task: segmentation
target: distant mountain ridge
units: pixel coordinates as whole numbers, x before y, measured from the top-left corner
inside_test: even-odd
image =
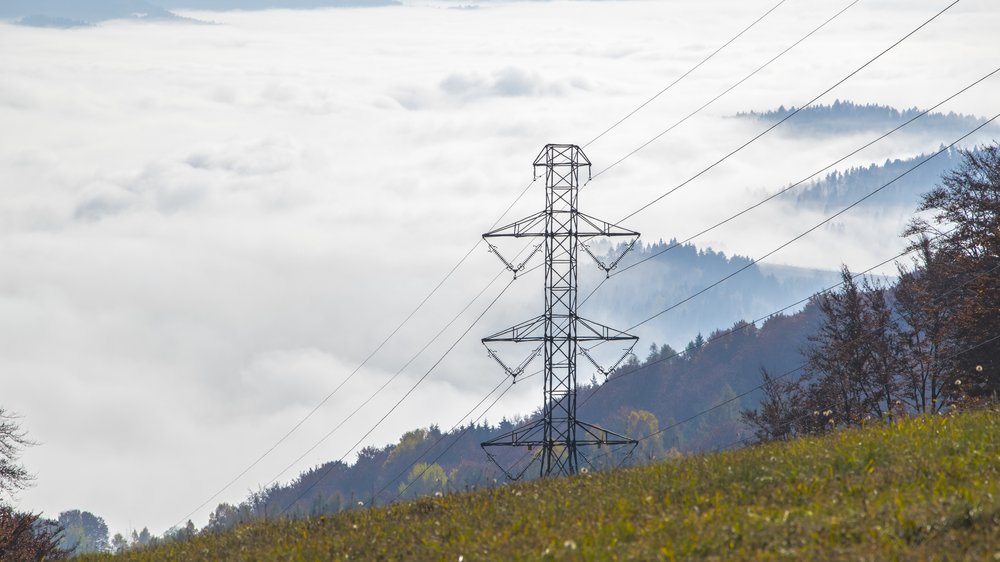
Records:
[[[273,8],[296,9],[362,7],[377,7],[400,4],[395,0],[158,0],[151,2],[144,0],[6,0],[0,4],[0,18],[25,26],[67,28],[93,25],[105,21],[120,19],[162,21],[197,21],[174,14],[170,9],[211,10],[256,10]]]
[[[900,110],[886,105],[870,104],[859,104],[849,101],[836,100],[833,104],[810,106],[803,108],[782,126],[791,132],[819,135],[827,135],[851,133],[887,129],[901,124],[923,112],[923,110],[915,108]],[[921,132],[966,131],[985,122],[984,118],[951,112],[946,114],[932,112],[919,118],[903,130],[910,132]],[[735,117],[743,119],[752,119],[772,123],[780,121],[796,111],[795,107],[786,108],[782,105],[778,109],[760,112],[754,111],[736,113]]]
[[[305,9],[328,8],[366,7],[376,7],[396,5],[402,4],[395,0],[157,0],[158,4],[169,9],[208,10],[207,11],[282,9]]]
[[[771,269],[765,264],[752,263],[750,258],[738,255],[728,256],[708,248],[699,248],[690,243],[679,245],[676,239],[637,245],[622,261],[616,271],[621,271],[640,260],[645,262],[634,270],[614,276],[581,307],[581,313],[588,317],[605,319],[620,318],[624,321],[635,322],[642,320],[661,310],[671,307],[715,281],[745,267],[744,271],[727,282],[653,320],[646,326],[646,330],[657,333],[658,341],[676,346],[691,340],[699,333],[705,333],[742,319],[758,318],[808,296],[839,281],[839,272],[797,268]],[[590,267],[581,269],[581,298],[605,276],[602,271]],[[597,251],[606,251],[610,248],[600,247]]]
[[[180,20],[185,19],[157,5],[143,0],[12,0],[0,4],[0,18],[11,20],[23,25],[43,27],[73,27],[91,25],[104,21],[119,19],[164,20]]]
[[[922,195],[935,187],[944,173],[955,168],[961,161],[959,150],[949,149],[928,160],[930,154],[921,154],[910,158],[887,160],[882,164],[874,164],[850,168],[844,171],[832,171],[821,179],[812,181],[800,190],[794,190],[784,196],[793,201],[795,205],[827,211],[838,209],[859,199],[889,182],[894,181],[877,199],[863,203],[863,205],[885,207],[902,207],[909,213],[915,210]],[[927,162],[913,168],[925,159]],[[913,172],[905,173],[912,168]]]

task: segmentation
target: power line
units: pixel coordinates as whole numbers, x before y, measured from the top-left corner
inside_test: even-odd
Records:
[[[735,276],[797,241],[885,189],[940,154],[951,149],[957,144],[1000,117],[1000,112],[951,143],[912,166],[891,180],[867,194],[851,203],[839,211],[828,217],[758,258],[751,260],[745,265],[700,290],[630,327],[625,331],[630,331],[692,300]],[[582,403],[584,404],[594,395],[592,394]]]
[[[735,396],[717,403],[686,418],[650,433],[638,439],[640,442],[691,422],[700,417],[739,400],[763,388],[767,383],[765,382]],[[948,356],[943,360],[948,360],[993,342],[1000,339],[1000,334],[994,337]],[[938,295],[936,298],[942,298],[953,291],[958,289],[964,286],[973,280],[993,272],[1000,269],[1000,265],[989,270],[978,274],[973,278],[958,286],[952,287]],[[793,374],[802,370],[806,367],[805,362],[796,367],[788,370],[781,374],[771,378],[771,382],[783,379]],[[626,374],[633,374],[654,364],[673,358],[686,352],[674,353],[672,356],[655,361],[644,365],[634,371]],[[830,291],[844,283],[840,283],[816,294],[820,294]],[[737,443],[750,439],[748,438],[743,438],[721,448],[727,448]],[[852,276],[852,279],[856,279],[868,272],[863,272]],[[910,253],[916,249],[912,249],[897,256],[897,258]],[[733,333],[737,330],[731,330],[726,334],[718,336],[721,337]],[[711,341],[719,338],[713,338],[703,344],[706,345]],[[892,258],[882,263],[884,264],[896,259]],[[754,323],[743,325],[741,329]],[[796,419],[802,419],[808,416],[801,416]],[[939,236],[947,235],[946,233]],[[871,271],[873,268],[866,271]]]
[[[639,213],[692,181],[724,161],[798,113],[805,107],[811,104],[859,72],[924,27],[960,1],[954,0],[953,2],[878,54],[837,82],[832,86],[767,129],[711,165],[660,196],[621,219],[623,221]],[[625,331],[630,331],[691,300],[756,264],[812,232],[890,185],[940,153],[938,151],[889,182],[782,245],[763,256],[679,302],[631,327]],[[908,121],[827,167],[771,196],[751,207],[703,231],[695,236],[699,236],[738,217],[829,168],[889,135],[932,110],[933,107]],[[673,128],[671,127],[616,162],[594,175],[594,178],[617,165]],[[996,73],[999,69],[988,74],[935,106],[937,107]],[[998,117],[998,115],[951,144],[948,149],[975,132]],[[602,281],[583,302],[587,301],[605,281]],[[835,17],[851,6],[849,5],[833,17]]]
[[[690,422],[701,416],[709,413],[734,402],[764,387],[767,383],[763,383],[741,394],[721,402],[684,419],[650,433],[637,440],[641,442]],[[943,359],[949,360],[984,346],[1000,339],[1000,334],[948,356]],[[771,379],[771,381],[780,380],[804,369],[806,365],[802,364]],[[723,450],[748,441],[755,436],[746,436],[724,445],[716,448],[716,450]],[[814,412],[806,412],[789,421],[789,425],[814,415]],[[830,409],[837,404],[833,404],[822,410]]]
[[[407,483],[398,493],[394,501],[400,499],[410,487],[422,477],[432,465],[436,464],[445,454],[467,434],[469,430],[485,416],[514,385],[512,381],[481,414],[456,436],[454,440],[431,461],[423,470]],[[403,476],[412,469],[423,455],[422,455],[401,473],[387,483],[373,498],[373,505],[376,498],[390,485],[396,482]],[[444,436],[443,434],[424,454],[430,451],[443,440]],[[499,389],[499,384],[494,390]],[[482,404],[485,400],[476,405]],[[452,432],[457,428],[453,427]]]
[[[388,386],[394,380],[461,316],[505,271],[501,270],[479,293],[415,354],[391,377],[344,419],[282,471],[267,483],[268,487],[311,452],[317,448]],[[397,408],[450,353],[472,328],[496,303],[517,278],[515,277],[501,291],[479,316],[456,340],[432,366],[376,424],[346,453],[339,459],[340,463]],[[329,468],[309,489],[329,474]],[[287,511],[291,505],[300,500],[301,495],[281,512]],[[538,265],[529,269],[524,273],[529,273],[542,266]],[[529,246],[525,246],[518,254],[522,253]],[[491,392],[479,402],[484,402]],[[530,375],[522,378],[529,378],[534,375]]]
[[[796,115],[810,105],[857,74],[936,19],[962,0],[953,0],[953,2],[895,42],[803,105],[799,107],[769,127],[696,174],[622,218],[619,222],[626,220],[645,210],[669,195],[675,192],[728,159]],[[660,133],[599,172],[593,175],[595,179],[604,173],[618,165],[656,140],[665,133]]]
[[[724,49],[755,26],[788,0],[781,0],[750,24],[676,79],[616,122],[586,143],[580,146],[586,148],[609,132],[616,128],[624,122],[667,91],[707,62]]]
[[[610,278],[616,276],[653,259],[669,251],[692,241],[738,218],[793,189],[850,158],[884,139],[943,105],[996,74],[1000,71],[998,67],[930,107],[890,130],[813,173],[781,189],[758,202],[696,233],[681,241],[675,241],[665,248],[654,253],[611,273],[596,286],[581,302],[581,306],[587,302],[601,287]]]
[[[849,4],[780,53],[739,81],[671,127],[668,131],[710,105],[763,69],[832,21],[860,0],[855,0]],[[781,1],[736,36],[686,73],[620,120],[587,143],[588,145],[619,125],[670,88],[697,68],[706,62],[726,46],[731,43],[761,20],[780,6],[785,0]],[[658,135],[662,136],[665,132]]]
[[[264,487],[267,488],[304,458],[328,439],[345,424],[364,408],[379,394],[383,391],[394,381],[421,355],[470,308],[472,304],[482,296],[501,276],[505,272],[501,271],[460,311],[443,327],[419,350],[401,367],[352,411],[320,439],[268,482]]]
[[[367,364],[367,362],[385,346],[391,338],[395,336],[395,335],[403,326],[409,322],[409,321],[425,304],[440,288],[454,273],[467,259],[478,246],[482,242],[479,239],[476,243],[443,278],[431,291],[411,312],[382,342],[378,345],[374,351],[370,353],[368,357],[366,357],[358,367],[343,381],[330,393],[312,410],[285,434],[259,457],[245,469],[234,478],[221,489],[210,497],[209,499],[204,502],[190,514],[186,517],[184,519],[188,518],[196,512],[202,508],[231,486],[243,476],[250,470],[258,464],[267,456],[278,446],[283,442],[303,424],[321,407],[355,375],[363,366]],[[501,217],[497,219],[493,226],[495,226],[501,221],[503,217],[523,196],[534,182],[528,184],[522,191],[514,201],[510,205]],[[681,79],[679,79],[666,88],[648,101],[645,103],[648,103],[670,88],[674,84]],[[617,162],[615,162],[612,166],[615,166],[625,159],[638,150],[638,149]],[[623,121],[633,114],[629,114],[631,115],[627,116],[618,123],[617,123],[610,128],[612,129]],[[714,56],[715,52],[699,64],[699,66],[713,56]],[[724,47],[740,36],[738,35],[733,38],[730,42],[723,46]],[[610,166],[597,174],[598,175],[602,174],[603,172],[608,170],[611,166]],[[611,129],[609,129],[601,133],[598,137],[602,136]],[[952,6],[950,5],[937,15],[939,15]],[[765,16],[776,8],[779,6],[777,6],[768,11]],[[924,25],[925,25],[935,18],[930,18],[932,19],[927,21]],[[961,0],[955,0],[952,5],[956,3]],[[643,107],[641,106],[634,111],[637,111]],[[756,24],[758,22],[754,22],[750,27]],[[883,54],[888,51],[888,49],[882,53]],[[786,119],[792,116],[790,115],[784,119]],[[780,125],[780,122],[774,126]],[[657,200],[662,199],[662,196]],[[691,72],[689,71],[685,76]],[[743,31],[739,34],[742,35]],[[779,2],[779,5],[783,2]],[[901,38],[900,42],[903,40]],[[717,49],[716,53],[719,51]],[[719,50],[721,50],[721,46]],[[760,17],[763,18],[764,16]],[[906,37],[902,38],[905,39]]]
[[[817,99],[842,83],[848,79],[855,74],[859,72],[864,68],[866,67],[879,58],[887,52],[893,48],[911,35],[935,19],[945,11],[947,10],[955,4],[957,4],[959,0],[955,0],[953,3],[937,14],[920,26],[912,31],[894,44],[885,50],[874,58],[869,61],[843,79],[832,87],[816,98],[808,103],[806,106],[811,105]],[[834,215],[830,217],[825,221],[819,225],[809,230],[802,234],[798,237],[789,242],[783,246],[764,256],[760,259],[763,259],[791,243],[804,236],[816,228],[817,228],[823,224],[824,224],[830,220],[831,220],[840,214],[847,211],[849,209],[855,205],[860,203],[862,201],[873,195],[882,189],[888,186],[888,183],[887,185],[882,187],[863,198],[859,201],[853,205],[849,206],[841,211],[841,212]],[[787,116],[783,119],[774,125],[766,131],[762,133],[750,141],[751,142],[752,142],[758,138],[759,138],[768,132],[782,123],[786,120],[793,116],[800,111],[802,110],[801,106],[799,109]],[[625,156],[625,157],[614,163],[612,165],[598,173],[597,175],[599,175],[611,168],[615,166],[642,148],[647,145],[643,145],[643,146],[629,154]],[[628,216],[630,217],[639,212],[650,205],[661,199],[670,193],[668,191],[668,193],[660,197],[644,207],[640,209],[631,215]],[[911,171],[931,158],[928,158],[910,170]],[[738,151],[749,144],[749,142],[736,150]],[[723,159],[727,158],[733,154],[737,151],[735,151],[729,155]],[[837,14],[838,15],[847,9],[847,8],[843,8],[845,9],[843,10]],[[651,317],[652,318],[645,320],[647,321],[641,322],[643,323],[647,322],[653,318]],[[848,6],[848,8],[852,6],[855,2]],[[931,157],[935,156],[940,153],[940,152],[933,155]],[[611,127],[613,128],[618,125],[617,124],[613,126]],[[906,174],[905,173],[900,176],[901,177]],[[604,134],[603,132],[599,137]],[[641,105],[639,109],[640,110],[642,106]],[[662,132],[660,136],[662,136]],[[894,182],[890,182],[890,184],[892,183]],[[826,20],[829,21],[831,21],[830,20]],[[808,37],[808,36],[809,35],[805,36]],[[787,52],[787,51],[788,50],[784,51]],[[993,119],[989,120],[992,121],[992,120]],[[656,138],[652,139],[655,140],[655,139]],[[714,166],[715,165],[711,166],[714,167]],[[833,18],[830,19],[832,20]],[[773,58],[772,61],[774,60]],[[658,138],[660,137],[655,137]],[[963,139],[965,138],[964,136]],[[651,142],[653,141],[648,141]],[[900,178],[895,178],[898,179]],[[711,288],[710,286],[709,289]]]
[[[372,359],[424,306],[465,262],[480,245],[483,240],[477,239],[476,243],[472,246],[417,305],[362,361],[352,372],[331,391],[314,407],[284,434],[258,457],[217,491],[173,526],[178,527],[232,486],[268,456],[294,433],[324,405]],[[519,193],[494,222],[490,228],[495,228],[536,182],[538,178],[533,178]]]
[[[380,419],[346,452],[340,458],[338,462],[341,462],[352,452],[388,418],[436,368],[468,333],[498,301],[503,294],[513,285],[515,279],[511,279],[508,283],[490,303],[475,319],[455,341],[435,362]],[[289,508],[305,496],[311,489],[328,475],[336,464],[332,462],[327,469],[294,500],[283,509],[281,514],[287,512]]]
[[[852,204],[831,216],[822,222],[768,253],[739,270],[697,293],[675,305],[674,307],[678,306],[714,287],[763,259],[765,259],[784,248],[818,228],[832,220],[843,213],[887,187],[899,179],[940,153],[941,151],[937,152],[908,170],[893,180],[879,188]],[[805,106],[811,105],[815,101],[851,77],[856,74],[906,39],[928,24],[956,4],[961,0],[954,0],[954,2],[936,14],[919,26],[897,41],[892,45],[880,53],[860,67],[839,81],[831,87],[808,103]],[[749,141],[735,151],[732,152],[721,160],[711,166],[712,168],[719,163],[761,137],[769,131],[774,129],[782,123],[801,111],[802,107],[800,107],[759,135]],[[999,117],[1000,115],[998,115],[979,126],[971,132],[965,135],[950,145],[948,148],[953,147],[957,143],[977,131],[984,126]],[[680,187],[679,186],[661,196],[652,202],[647,204],[638,210],[627,216],[626,218],[628,218],[647,208],[667,195],[668,195]],[[595,177],[620,163],[643,147],[640,148],[606,168],[594,176]],[[629,329],[630,330],[643,324],[666,312],[665,310],[637,324]],[[370,430],[362,439],[366,438],[371,432]],[[387,417],[392,410],[386,414]],[[404,398],[409,395],[409,391]],[[307,493],[311,487],[306,490]],[[704,171],[698,174],[701,175]]]
[[[816,296],[830,292],[844,285],[844,281],[841,281],[765,315],[745,323],[740,324],[711,336],[699,345],[695,345],[692,350],[698,349],[711,343],[750,328],[808,302]],[[595,388],[580,405],[580,408],[591,399],[607,384],[641,372],[653,366],[670,360],[688,353],[689,349],[684,349],[645,363],[634,370],[627,371],[609,379],[605,384]],[[860,278],[882,267],[916,251],[916,247],[907,250],[853,275],[852,280]],[[951,230],[938,236],[943,236],[951,232]]]
[[[727,405],[744,397],[764,387],[767,383],[763,383],[736,396],[716,404],[711,407],[680,421],[640,439],[643,440],[652,436],[689,422],[701,416]],[[804,363],[771,379],[773,381],[779,380],[804,369],[807,365]],[[946,360],[967,352],[1000,338],[1000,334],[998,336],[946,358]],[[941,299],[952,291],[962,287],[971,281],[971,279],[958,287],[952,287],[936,297]],[[1000,265],[986,272],[977,275],[974,279],[993,272],[1000,268]]]
[[[428,453],[436,447],[451,433],[460,427],[466,418],[470,418],[475,410],[481,405],[507,381],[506,373],[498,385],[491,390],[466,414],[454,425],[448,433],[444,433],[431,445],[403,470],[385,484],[373,497],[372,503],[390,486],[398,481],[416,465]],[[518,381],[516,380],[511,382],[505,390],[467,427],[460,432],[451,443],[428,464],[428,468],[434,464],[456,444],[473,426],[479,422]],[[543,371],[538,370],[528,375],[521,376],[519,380],[521,382],[538,375]],[[410,486],[408,483],[393,501],[399,500]],[[418,480],[426,471],[426,469],[416,476],[413,481]]]
[[[1000,117],[1000,113],[998,113],[948,145],[935,152],[886,183],[848,205],[839,211],[828,217],[758,258],[690,296],[630,327],[625,331],[630,331],[695,298],[751,267],[797,241],[885,189],[940,154],[951,149],[957,144],[991,123]]]
[[[869,197],[873,196],[876,193],[887,187],[899,179],[918,167],[938,154],[940,154],[941,150],[933,155],[932,155],[911,168],[912,169],[908,170],[896,178],[886,184],[867,195],[858,201],[830,217],[825,221],[816,226],[802,234],[798,237],[789,242],[770,253],[761,258],[761,259],[765,258],[784,247],[812,231],[821,226],[830,220],[831,220],[836,217],[845,212],[862,201],[863,201]],[[991,76],[997,72],[1000,71],[1000,69],[997,69],[964,88],[957,93],[951,96],[945,100],[926,110],[920,114],[904,123],[898,126],[887,133],[884,134],[875,140],[871,142],[860,148],[859,149],[838,161],[833,164],[831,164],[828,168],[840,162],[861,150],[880,140],[884,138],[890,134],[898,130],[904,126],[912,122],[918,118],[926,114],[942,104],[948,101],[956,96],[972,87],[977,84],[981,82],[990,76]],[[984,126],[993,120],[992,118],[991,120],[984,123],[979,127],[978,127],[966,135],[957,140],[948,147],[949,149],[954,146],[954,145],[973,133],[983,126]],[[797,184],[793,184],[793,185],[786,188],[780,192],[772,196],[764,201],[765,202],[770,199],[775,197],[781,193],[782,193],[795,186],[807,180],[809,178],[807,178],[797,183]],[[899,255],[894,258],[885,262],[883,262],[877,266],[875,267],[879,267],[883,265],[884,265],[893,259],[898,259],[896,258],[900,257],[910,252],[906,252],[904,253]],[[747,211],[758,206],[764,202],[761,202],[747,210]],[[585,404],[587,400],[593,396],[593,394],[592,394],[588,398],[588,399],[584,401]],[[438,444],[436,442],[432,447],[432,448]],[[791,305],[789,307],[785,307],[788,308],[796,305]],[[819,173],[818,171],[817,174],[823,172],[822,171],[822,169]],[[647,318],[647,320],[642,323],[644,323],[649,320]],[[739,271],[735,272],[739,274]],[[637,325],[632,328],[639,326]],[[1000,115],[997,116],[1000,117]],[[996,117],[993,118],[996,119]],[[739,213],[742,214],[744,213]],[[724,278],[723,281],[725,280]],[[801,303],[802,301],[799,302]],[[456,441],[457,443],[457,438]],[[450,450],[450,445],[449,448]],[[381,489],[380,492],[381,494]]]
[[[218,492],[197,508],[195,512],[200,509],[243,476],[296,430],[324,404],[390,340],[423,306],[465,261],[482,242],[480,238],[473,246],[418,305],[379,345],[351,374],[285,435],[252,464]],[[737,34],[705,58],[635,109],[589,141],[584,146],[591,144],[612,130],[670,89],[744,34],[786,2],[788,0],[781,0]],[[523,196],[536,180],[532,180],[490,228],[491,231]],[[861,0],[856,0],[819,26],[821,27]],[[701,109],[715,101],[725,93],[736,87],[738,83],[704,105]],[[792,45],[792,48],[819,29],[817,28]],[[780,54],[783,54],[791,49],[790,47]],[[763,66],[774,61],[776,57]]]
[[[429,452],[439,445],[450,433],[454,431],[497,390],[503,385],[504,379],[485,396],[465,415],[453,426],[449,433],[443,434],[429,447],[394,478],[390,479],[372,498],[373,504],[384,491],[408,472]],[[431,465],[436,463],[477,423],[482,419],[513,386],[513,381],[484,411],[455,437],[452,442],[431,461],[424,470],[419,473],[399,491],[394,501],[399,500],[412,485],[421,478]],[[680,426],[738,400],[762,388],[765,384],[761,384],[741,394],[714,405],[687,418],[640,438],[642,441]],[[841,282],[759,319],[741,325],[704,342],[702,346],[746,328],[759,322],[777,315],[810,299],[819,294],[823,294],[843,285]],[[851,277],[856,279],[865,275],[916,250],[910,249]],[[646,364],[615,379],[638,372],[651,366],[683,354],[687,351],[682,351]],[[1000,337],[1000,335],[954,355],[956,356],[992,342]],[[804,364],[772,379],[779,380],[801,370]],[[936,298],[941,298],[967,284],[971,279],[962,285],[951,287]],[[1000,269],[999,265],[975,277],[986,275]],[[538,374],[540,371],[521,378],[524,380]],[[749,438],[743,438],[732,444],[745,441]],[[728,448],[731,444],[722,448]]]
[[[176,523],[173,527],[178,527],[220,495],[231,487],[267,457],[312,417],[379,352],[386,346],[389,342],[427,303],[469,258],[483,242],[480,238],[472,246],[430,291],[382,341],[346,377],[303,417],[258,457],[207,499]],[[493,223],[490,228],[495,228],[523,197],[538,179],[534,177],[521,191]]]
[[[750,322],[741,324],[712,336],[693,349],[698,349],[713,342],[749,328],[807,302],[818,295],[830,292],[844,285],[842,281]],[[759,385],[750,390],[700,412],[688,418],[663,429],[660,433],[681,425],[742,398],[765,386]],[[690,350],[685,349],[646,363],[635,369],[621,374],[608,381],[617,381],[627,376],[634,375],[655,365],[685,354]],[[919,249],[911,248],[853,275],[852,279],[860,278]],[[404,470],[382,488],[375,497],[381,494],[388,486],[397,481],[417,463],[428,452],[438,445],[447,436],[443,435]],[[430,464],[436,463],[468,431],[468,427],[441,453]],[[960,285],[951,287],[936,298],[942,298],[972,281],[970,280]],[[580,405],[582,407],[599,392],[603,385],[594,389]],[[989,270],[977,275],[976,278],[989,274],[1000,269],[999,265]],[[477,423],[496,403],[499,398],[477,417]],[[485,396],[473,409],[478,408],[499,386]],[[452,432],[472,413],[470,412],[452,428]],[[950,234],[955,228],[933,237],[938,238]],[[777,380],[797,371],[797,369],[772,379]],[[396,498],[398,500],[409,486],[408,484]],[[538,374],[536,372],[521,379],[522,380]],[[426,469],[415,478],[421,477]]]
[[[1000,339],[1000,334],[991,338],[952,354],[943,359],[947,361],[991,343]],[[684,422],[679,422],[668,427],[648,435],[639,439],[640,441],[645,440],[688,421],[693,418],[690,418]],[[806,365],[801,365],[798,368],[787,371],[771,380],[778,380],[803,369]],[[692,417],[696,417],[734,401],[729,399],[727,402],[714,406],[708,410],[700,413]],[[728,448],[740,442],[748,441],[752,437],[745,437],[726,445],[721,448]],[[790,424],[804,419],[810,415],[814,415],[811,411],[791,420]],[[763,383],[751,391],[763,388]]]
[[[598,172],[592,178],[596,178],[651,143],[657,140],[688,120],[757,74],[820,30],[861,0],[854,0],[799,39],[766,62],[733,84],[704,104],[688,114],[624,157]]]
[[[299,422],[253,463],[238,475],[234,479],[195,510],[192,514],[206,505],[249,471],[295,431],[324,404],[370,360],[423,306],[467,259],[483,240],[479,239],[473,246],[418,305],[362,363],[339,385]],[[749,30],[784,3],[787,0],[781,0],[756,20],[684,74],[589,142],[588,145],[612,130],[671,88]],[[847,6],[763,65],[746,77],[723,92],[681,121],[674,125],[671,129],[703,109],[742,83],[826,25],[860,0],[855,0]],[[494,223],[491,229],[495,227],[510,210],[523,196],[536,180],[532,180]],[[594,176],[602,174],[609,167]],[[620,161],[612,165],[617,165]]]

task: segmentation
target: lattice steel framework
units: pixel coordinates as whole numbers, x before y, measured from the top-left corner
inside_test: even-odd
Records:
[[[544,147],[533,164],[537,173],[541,167],[545,178],[546,210],[482,235],[490,248],[516,276],[540,250],[544,250],[544,313],[539,316],[482,339],[489,353],[515,380],[540,353],[544,356],[543,417],[481,444],[489,456],[511,479],[518,479],[528,470],[530,463],[520,470],[509,470],[498,461],[490,448],[503,446],[524,447],[536,452],[533,460],[540,461],[540,476],[576,474],[580,468],[579,458],[589,461],[579,448],[586,446],[634,448],[637,441],[577,419],[577,358],[582,355],[607,377],[630,353],[637,341],[637,337],[577,316],[578,253],[581,248],[609,274],[640,237],[638,233],[578,212],[581,170],[586,167],[589,178],[590,162],[579,146],[567,144],[549,144]],[[492,239],[537,237],[542,239],[524,260],[516,263],[504,257]],[[539,344],[528,357],[514,368],[509,367],[491,345],[499,342],[534,342]],[[603,369],[589,352],[597,344],[614,341],[626,342],[624,353],[610,369]],[[605,261],[596,255],[586,242],[603,237],[611,239],[624,237],[629,239],[623,251]]]

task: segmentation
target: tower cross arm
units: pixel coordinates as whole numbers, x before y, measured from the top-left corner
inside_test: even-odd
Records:
[[[637,341],[637,337],[627,333],[596,322],[579,317],[577,317],[577,339],[580,341]]]
[[[509,224],[502,226],[483,234],[484,239],[503,237],[532,237],[544,236],[545,232],[545,222],[546,214],[544,210]]]
[[[579,146],[574,144],[561,144],[555,143],[544,146],[533,162],[533,167],[543,167],[547,168],[562,167],[585,167],[589,169],[592,166],[590,160]]]
[[[526,321],[522,322],[482,339],[483,344],[495,342],[540,342],[545,341],[545,316],[541,315]]]
[[[578,236],[582,238],[588,238],[605,236],[608,237],[633,237],[638,238],[640,233],[600,219],[581,213],[577,214],[580,222]]]
[[[578,235],[581,240],[581,246],[585,251],[607,275],[618,266],[619,262],[632,250],[639,238],[640,233],[578,212],[580,228]],[[586,242],[586,240],[599,237],[608,237],[629,238],[627,245],[617,256],[613,256],[609,263],[597,256]]]
[[[528,262],[539,252],[543,244],[539,241],[523,260],[516,262],[523,250],[512,259],[509,259],[502,254],[499,247],[490,239],[498,238],[544,237],[545,233],[545,223],[546,215],[544,211],[529,216],[513,223],[497,228],[482,235],[490,250],[500,259],[507,269],[514,273],[516,277],[519,272],[523,271]]]

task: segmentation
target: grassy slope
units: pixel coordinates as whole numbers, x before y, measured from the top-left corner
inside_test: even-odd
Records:
[[[312,560],[316,559],[477,560],[653,560],[657,559],[846,560],[1000,559],[1000,413],[980,412],[953,416],[907,420],[902,423],[839,432],[829,436],[682,459],[634,469],[517,485],[474,493],[424,499],[385,508],[356,511],[316,520],[249,525],[227,533],[128,554],[128,560]]]

